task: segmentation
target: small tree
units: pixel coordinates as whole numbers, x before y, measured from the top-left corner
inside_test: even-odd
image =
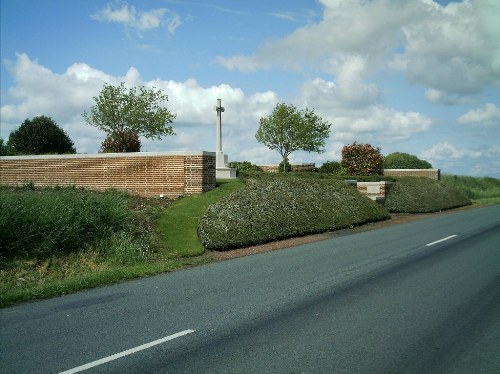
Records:
[[[288,172],[292,171],[292,167],[288,159],[289,158],[284,158],[286,159],[282,160],[278,166],[278,172]]]
[[[39,154],[58,154],[75,153],[74,144],[65,131],[56,124],[50,117],[44,116],[38,116],[31,119],[26,119],[17,130],[13,131],[10,135],[7,145],[8,150],[14,154],[38,155]]]
[[[347,171],[348,175],[359,175],[361,176],[379,174],[381,173],[382,166],[384,159],[380,152],[380,147],[374,147],[369,144],[359,144],[355,143],[343,147],[342,152],[342,165]]]
[[[284,164],[291,153],[295,151],[301,150],[309,152],[322,152],[324,147],[326,138],[329,136],[330,124],[324,121],[311,110],[307,109],[303,110],[299,110],[292,105],[281,103],[276,106],[271,115],[260,119],[260,125],[255,136],[258,142],[266,145],[269,149],[278,151],[282,158]]]
[[[141,143],[138,134],[128,131],[124,131],[124,133],[117,133],[115,138],[115,134],[108,135],[106,139],[102,142],[101,147],[101,151],[105,153],[131,152],[140,152],[141,147]]]
[[[170,125],[177,116],[161,105],[168,100],[168,96],[163,93],[160,89],[140,87],[127,89],[123,82],[118,86],[114,86],[105,84],[99,96],[94,98],[96,105],[92,107],[90,113],[84,112],[82,116],[88,124],[96,127],[104,131],[118,141],[123,147],[121,152],[125,152],[126,138],[127,134],[132,133],[143,136],[149,139],[161,139],[162,136],[175,135],[171,125]]]
[[[385,157],[383,165],[383,169],[429,169],[433,167],[429,162],[420,159],[416,156],[406,153],[399,152],[395,152],[390,154]]]

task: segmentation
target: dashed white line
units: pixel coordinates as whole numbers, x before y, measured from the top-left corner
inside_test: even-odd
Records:
[[[453,235],[446,237],[436,241],[426,244],[426,246],[431,246],[444,241],[448,240],[457,236],[458,235]]]
[[[166,342],[183,336],[192,333],[196,331],[189,329],[177,333],[133,348],[123,351],[101,359],[91,362],[87,364],[76,367],[59,373],[60,374],[71,374],[80,372],[109,362],[123,357],[132,354],[152,347]]]

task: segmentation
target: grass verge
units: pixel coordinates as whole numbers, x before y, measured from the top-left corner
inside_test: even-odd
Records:
[[[187,257],[198,256],[204,253],[205,250],[198,237],[198,221],[208,207],[230,193],[243,188],[244,182],[239,179],[223,180],[218,181],[218,188],[200,195],[195,195],[181,198],[175,202],[172,206],[165,210],[159,222],[159,229],[169,253],[173,256]]]

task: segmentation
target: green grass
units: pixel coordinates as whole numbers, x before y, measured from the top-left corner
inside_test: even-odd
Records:
[[[211,206],[218,215],[208,221],[217,222],[231,212],[236,212],[229,226],[238,229],[226,237],[240,239],[237,235],[247,235],[245,244],[252,242],[255,230],[274,229],[265,236],[256,238],[259,242],[359,224],[375,219],[383,219],[386,213],[371,212],[373,205],[360,204],[367,199],[352,194],[355,190],[333,177],[319,173],[293,173],[277,178],[285,183],[268,183],[277,176],[265,174],[251,177],[263,178],[262,189],[245,190],[245,182],[238,180],[219,181],[219,187],[204,194],[184,197],[177,200],[140,198],[114,192],[104,194],[77,189],[0,189],[0,236],[2,252],[0,259],[0,307],[24,301],[44,298],[75,292],[79,290],[210,262],[210,256],[201,256],[205,250],[198,237],[199,221]],[[452,177],[452,181],[481,204],[500,203],[500,180],[491,178]],[[412,194],[417,196],[417,208],[420,194],[425,194],[431,182],[408,179],[408,192],[415,188],[421,192],[407,194],[398,202],[399,206],[412,203]],[[440,196],[449,196],[447,184],[451,184],[445,176],[443,186],[434,187]],[[322,195],[330,202],[324,204],[315,200],[312,195]],[[318,215],[319,211],[327,212],[330,208],[336,210],[329,221],[328,215]],[[212,236],[217,237],[222,231],[220,226],[214,228]],[[255,226],[256,221],[264,222],[260,229]],[[100,230],[103,222],[108,222],[106,230]],[[11,250],[8,257],[4,251],[8,245]],[[322,208],[333,202],[329,209]],[[330,185],[339,187],[324,189]],[[50,232],[53,238],[45,238]],[[78,242],[80,236],[86,239]]]
[[[482,205],[500,204],[500,179],[488,177],[474,177],[466,176],[448,175],[444,174],[442,177],[442,182],[459,190],[476,203]]]
[[[244,186],[244,182],[239,179],[225,180],[218,181],[218,188],[200,195],[187,196],[179,199],[174,204],[164,211],[159,223],[159,228],[168,251],[172,256],[187,257],[198,256],[204,253],[205,249],[198,238],[198,221],[208,207],[230,193],[239,190]]]

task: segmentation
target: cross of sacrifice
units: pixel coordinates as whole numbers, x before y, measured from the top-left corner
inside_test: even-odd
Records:
[[[221,115],[225,110],[225,108],[221,106],[221,99],[217,99],[217,104],[215,108],[217,115],[216,137],[216,152],[222,152],[222,142],[221,123]]]

